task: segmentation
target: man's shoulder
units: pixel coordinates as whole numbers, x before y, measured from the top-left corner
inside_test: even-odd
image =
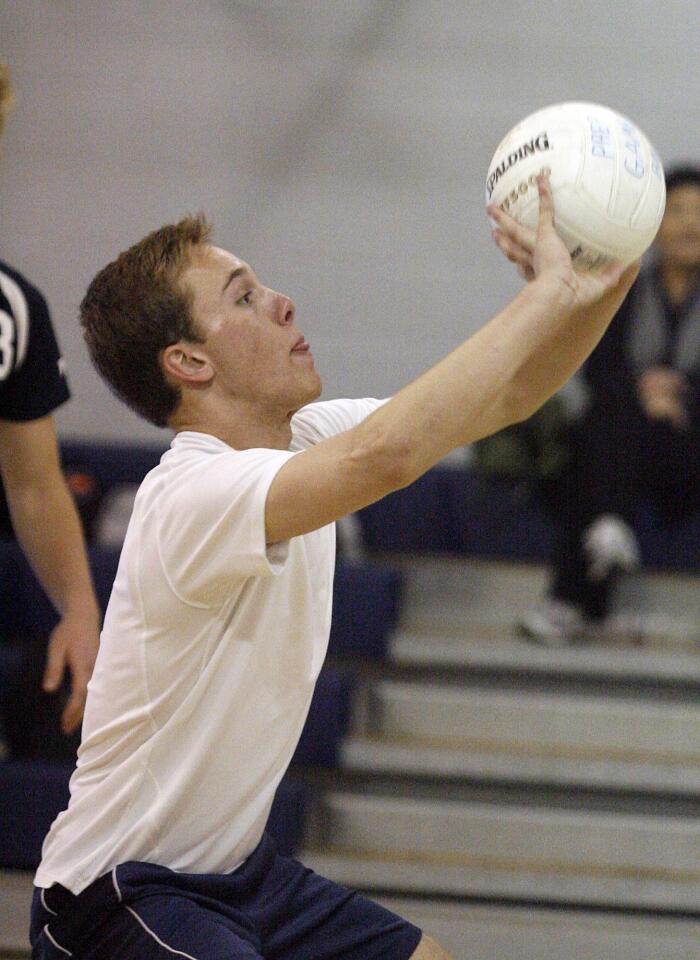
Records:
[[[22,273],[6,262],[0,259],[0,309],[11,315],[15,322],[27,326],[26,335],[30,333],[35,337],[52,337],[54,333],[47,302],[41,291]]]
[[[22,292],[28,301],[45,303],[45,299],[43,295],[36,285],[29,280],[24,274],[0,258],[0,285],[3,276],[15,284]]]
[[[292,419],[293,449],[313,444],[354,427],[386,401],[372,398],[354,399],[343,398],[313,403],[301,408]]]
[[[46,301],[37,288],[19,271],[4,260],[0,260],[0,379],[2,415],[4,419],[16,421],[34,420],[49,414],[69,397],[62,359]]]
[[[174,436],[169,447],[164,453],[159,464],[148,475],[155,481],[167,475],[169,484],[181,480],[185,483],[198,483],[205,474],[208,482],[219,473],[225,478],[227,484],[239,477],[243,478],[258,469],[264,469],[267,464],[289,456],[289,451],[265,447],[255,447],[240,449],[233,447],[213,434],[203,432],[181,431]]]

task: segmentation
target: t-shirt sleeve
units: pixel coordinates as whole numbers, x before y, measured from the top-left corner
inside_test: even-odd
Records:
[[[303,408],[293,417],[292,426],[294,437],[292,448],[296,450],[305,448],[354,427],[388,401],[369,398],[362,399],[343,399],[314,403]]]
[[[0,420],[25,421],[37,419],[50,413],[69,398],[70,394],[64,373],[61,355],[52,326],[47,305],[41,293],[16,274],[6,272],[0,267]]]
[[[173,590],[185,601],[206,606],[219,604],[227,598],[233,583],[252,577],[274,576],[283,569],[288,553],[288,541],[267,546],[265,532],[265,504],[269,488],[276,473],[295,454],[287,451],[256,449],[225,452],[210,458],[210,463],[195,462],[191,469],[179,468],[175,476],[165,481],[171,489],[157,498],[157,532],[160,558]]]

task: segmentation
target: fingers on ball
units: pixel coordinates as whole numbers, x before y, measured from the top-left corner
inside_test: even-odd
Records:
[[[506,236],[529,253],[534,251],[536,236],[534,231],[524,226],[506,214],[502,214],[502,218],[498,220],[497,226],[492,233],[499,232]]]
[[[539,174],[537,178],[540,220],[544,216],[545,218],[554,220],[554,201],[548,176],[545,174]]]
[[[520,244],[515,241],[501,230],[495,229],[492,234],[497,245],[503,254],[512,262],[516,264],[521,264],[527,267],[531,266],[531,257],[529,251]]]

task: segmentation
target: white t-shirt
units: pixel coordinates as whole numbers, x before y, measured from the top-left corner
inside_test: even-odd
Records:
[[[257,449],[238,451],[210,435],[187,431],[177,435],[158,466],[147,475],[138,493],[107,611],[96,666],[89,686],[78,765],[71,779],[69,807],[56,818],[46,839],[35,883],[42,888],[58,882],[76,894],[119,863],[132,860],[156,863],[184,872],[221,873],[232,871],[254,850],[262,835],[276,789],[296,748],[327,647],[331,618],[335,539],[334,524],[266,548],[264,518],[266,495],[277,470],[297,452],[357,424],[381,404],[375,400],[340,400],[306,406],[292,420],[293,439],[288,451]]]

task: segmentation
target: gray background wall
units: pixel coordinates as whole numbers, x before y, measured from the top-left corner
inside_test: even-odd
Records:
[[[419,0],[198,0],[55,0],[0,0],[0,56],[13,67],[18,105],[5,134],[0,171],[0,254],[40,284],[50,301],[75,396],[56,416],[62,435],[164,441],[167,435],[141,422],[113,399],[90,368],[76,322],[77,305],[91,276],[114,254],[155,227],[188,211],[203,210],[214,220],[217,241],[250,260],[263,280],[292,296],[326,382],[325,396],[389,394],[482,324],[517,289],[519,281],[491,244],[483,208],[483,177],[495,146],[509,127],[535,108],[569,98],[603,102],[630,115],[653,140],[664,162],[700,157],[699,0],[590,0],[541,0],[537,3]]]

